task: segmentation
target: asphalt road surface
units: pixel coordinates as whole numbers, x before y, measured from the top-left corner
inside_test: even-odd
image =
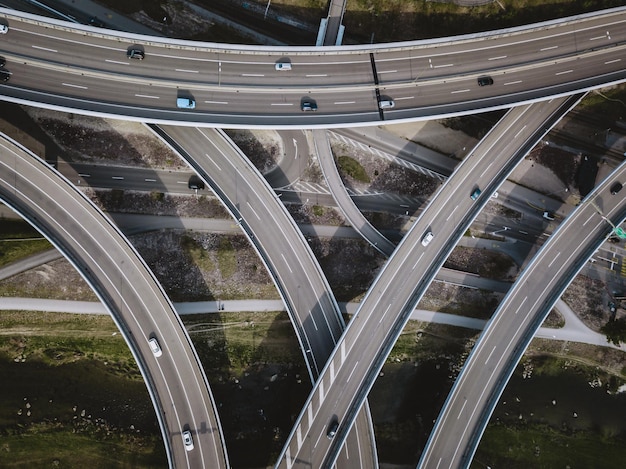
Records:
[[[168,457],[175,467],[206,468],[226,468],[228,464],[219,422],[208,383],[185,329],[161,286],[132,246],[105,216],[65,179],[34,155],[30,154],[3,138],[0,142],[0,198],[17,211],[49,239],[74,265],[106,306],[126,340],[144,377],[160,423]],[[183,444],[182,431],[191,431],[194,446],[191,451]],[[156,339],[161,351],[158,358],[149,345],[150,338]]]
[[[365,397],[415,305],[458,240],[490,196],[540,137],[577,101],[579,97],[575,99],[558,99],[548,102],[515,108],[506,115],[463,161],[434,197],[378,275],[330,358],[297,421],[278,463],[279,467],[327,467],[333,463],[337,454],[337,449],[351,425],[355,411]],[[327,431],[335,420],[341,423],[333,440],[326,438]],[[478,187],[484,192],[475,202],[470,195]],[[427,244],[424,240],[428,232],[435,235]],[[301,443],[311,441],[312,445]]]
[[[0,15],[8,22],[10,30],[2,39],[2,51],[13,77],[0,88],[3,99],[76,110],[82,113],[123,116],[127,119],[222,127],[329,127],[352,123],[375,124],[381,120],[414,119],[474,112],[625,81],[626,71],[622,62],[626,45],[626,7],[612,12],[553,22],[546,25],[475,35],[458,40],[435,40],[395,45],[346,46],[337,48],[293,47],[276,47],[219,45],[145,36],[67,23],[2,9]],[[194,98],[196,109],[176,109],[177,97]],[[378,96],[395,100],[395,108],[379,112]],[[127,59],[127,52],[132,48],[145,51],[145,60]],[[316,101],[318,112],[301,112],[302,101]],[[478,87],[477,78],[486,74],[493,78],[494,85]],[[288,71],[277,71],[274,64],[288,59],[293,67]]]
[[[611,195],[610,188],[616,181],[626,181],[626,163],[622,165],[587,197],[553,234],[519,277],[500,305],[478,340],[459,375],[434,428],[418,467],[427,468],[464,468],[469,466],[488,421],[507,382],[536,332],[566,288],[587,261],[611,233],[612,225],[619,226],[626,216],[626,200],[621,194]]]

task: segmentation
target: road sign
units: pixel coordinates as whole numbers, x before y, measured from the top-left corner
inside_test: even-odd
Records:
[[[625,231],[620,227],[615,227],[614,232],[616,235],[622,239],[626,239],[626,231]]]

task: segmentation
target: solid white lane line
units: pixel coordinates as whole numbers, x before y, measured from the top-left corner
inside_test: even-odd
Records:
[[[451,220],[449,219],[451,218],[458,207],[458,206],[459,205],[455,206],[453,210],[451,211],[446,220],[447,221]]]
[[[246,203],[247,204],[249,208],[260,222],[261,219],[260,216],[258,214],[254,209],[251,204],[250,204],[248,200]]]
[[[281,253],[281,258],[282,256],[283,260],[287,266],[290,272],[293,273],[293,271],[290,266],[285,257],[284,254]]]
[[[551,267],[556,260],[560,255],[560,253],[559,251],[549,264],[548,267]]]
[[[329,75],[325,74],[309,74],[305,75],[305,77],[326,77]]]
[[[39,46],[32,45],[31,47],[37,49],[46,51],[50,52],[57,53],[58,51],[54,49],[48,48],[43,47]]]
[[[346,381],[346,383],[349,382],[358,365],[359,361],[356,361],[354,367],[351,372]]]
[[[220,171],[222,171],[221,167],[210,157],[208,153],[205,153],[206,158]]]
[[[465,400],[460,411],[459,412],[457,419],[458,420],[459,420],[467,403],[467,400]]]
[[[63,86],[71,87],[76,88],[84,89],[88,89],[88,87],[86,86],[78,85],[67,83],[62,83]]]
[[[582,225],[585,226],[595,215],[596,214],[591,214],[587,219]]]

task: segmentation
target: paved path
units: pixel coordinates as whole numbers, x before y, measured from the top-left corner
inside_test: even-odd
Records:
[[[608,342],[605,336],[589,329],[562,300],[558,300],[556,307],[565,319],[565,326],[559,329],[543,327],[539,329],[535,337],[539,338],[577,342],[618,349],[626,351],[626,343],[618,347]],[[213,313],[220,312],[251,312],[284,311],[285,307],[281,300],[228,300],[222,301],[187,302],[173,304],[180,315]],[[0,304],[0,310],[26,310],[90,314],[108,314],[103,305],[97,302],[54,300],[30,298],[3,298]],[[481,330],[485,327],[486,320],[471,318],[445,313],[416,309],[411,316],[412,320],[457,326],[467,328]],[[342,313],[354,314],[358,307],[359,303],[339,303]]]

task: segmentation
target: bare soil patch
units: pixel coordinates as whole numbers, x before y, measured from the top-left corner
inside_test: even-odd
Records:
[[[23,107],[29,115],[65,152],[64,158],[70,161],[104,164],[129,165],[156,168],[187,168],[186,164],[172,151],[157,138],[152,133],[149,129],[142,124],[128,121],[100,118],[30,107]]]
[[[474,273],[482,277],[500,280],[507,280],[512,281],[517,277],[518,271],[518,267],[510,256],[500,252],[491,251],[484,249],[456,246],[444,264],[444,267],[465,272]]]
[[[343,182],[346,187],[355,191],[361,191],[365,190],[398,193],[412,196],[425,197],[430,196],[439,185],[439,181],[423,174],[414,172],[390,162],[377,157],[368,152],[362,151],[355,147],[346,145],[331,139],[331,147],[335,157],[348,156],[354,159],[362,166],[370,181],[369,183],[362,182],[340,170],[340,174]]]
[[[487,319],[491,317],[504,295],[499,293],[489,292],[477,289],[467,288],[443,282],[434,281],[430,285],[425,294],[418,304],[417,308],[426,310],[444,312],[469,317],[473,317],[483,319]]]
[[[610,317],[610,311],[607,305],[610,297],[603,282],[586,277],[582,275],[578,275],[565,291],[562,298],[585,324],[594,331],[599,332],[601,327],[609,321]]]
[[[573,153],[551,145],[544,145],[540,144],[531,151],[527,158],[532,161],[534,160],[536,163],[545,167],[554,173],[567,188],[574,187],[576,181],[576,177],[581,160],[581,155]]]
[[[128,191],[116,189],[110,190],[100,190],[86,189],[86,194],[99,208],[107,212],[143,214],[166,216],[195,217],[229,219],[230,215],[216,197],[202,195],[197,197],[184,195],[165,194],[160,192],[149,193],[136,191]]]
[[[237,129],[233,130],[224,130],[227,134],[259,171],[263,174],[271,170],[277,165],[284,154],[282,140],[276,131],[268,130],[254,130]]]
[[[360,240],[336,239],[321,238],[323,239],[312,239],[310,243],[312,249],[338,301],[357,301],[367,290],[386,259],[368,243]]]

